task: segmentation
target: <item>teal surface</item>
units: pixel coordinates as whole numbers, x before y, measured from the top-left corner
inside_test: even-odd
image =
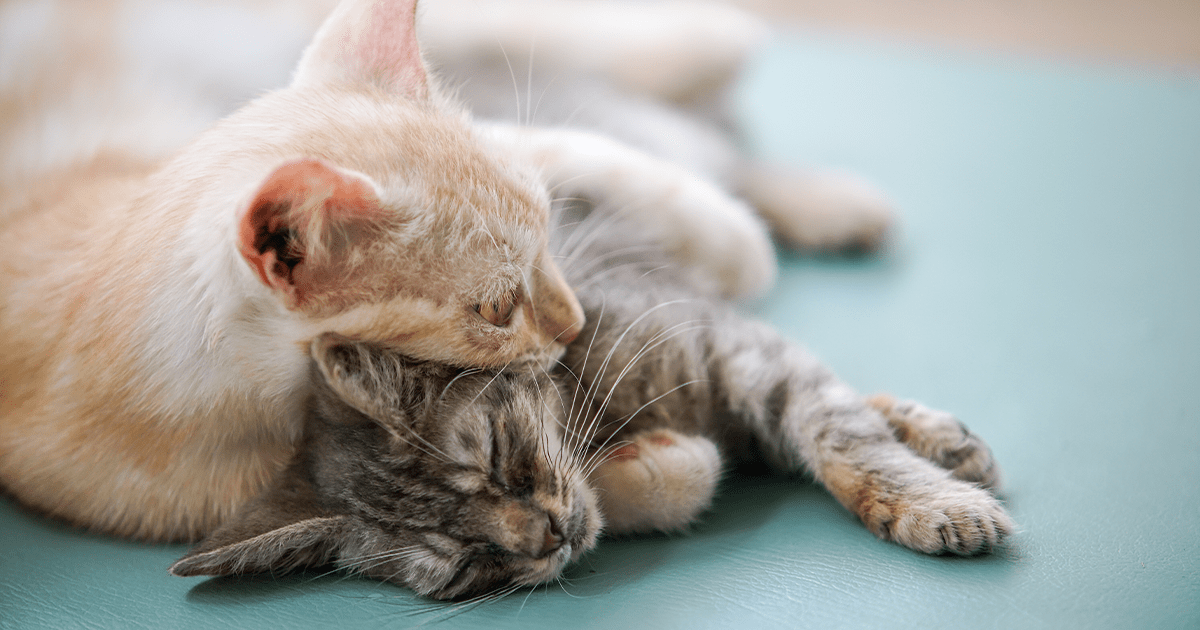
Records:
[[[888,252],[870,259],[784,257],[779,288],[753,308],[821,356],[864,393],[883,390],[954,411],[990,442],[1006,472],[1006,499],[1022,531],[1008,552],[978,559],[927,557],[875,539],[818,487],[764,478],[738,478],[727,484],[713,512],[688,536],[605,541],[559,584],[471,608],[426,602],[397,587],[334,574],[244,579],[180,579],[165,574],[184,547],[138,545],[78,533],[0,501],[0,626],[62,628],[405,628],[797,628],[802,627],[1199,628],[1200,611],[1200,357],[1200,78],[1040,63],[1025,59],[965,57],[797,36],[774,45],[755,62],[738,97],[755,150],[781,159],[849,167],[879,182],[901,206],[904,224]]]

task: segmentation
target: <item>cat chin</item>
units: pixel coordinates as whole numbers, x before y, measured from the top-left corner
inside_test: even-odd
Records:
[[[557,578],[564,568],[583,553],[583,548],[576,550],[572,544],[568,543],[550,556],[539,561],[543,565],[540,571],[536,571],[524,585],[535,586]]]
[[[528,367],[549,371],[564,357],[567,351],[567,345],[553,342],[535,350],[525,357],[508,364],[508,369],[520,369]]]
[[[527,576],[517,581],[521,586],[536,586],[556,579],[567,566],[577,560],[596,546],[602,528],[603,518],[599,509],[599,503],[595,493],[588,484],[579,484],[574,494],[574,499],[581,508],[583,519],[576,534],[560,548],[545,558],[526,560]]]

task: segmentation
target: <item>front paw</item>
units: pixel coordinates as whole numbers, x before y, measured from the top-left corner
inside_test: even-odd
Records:
[[[948,470],[957,478],[979,484],[986,488],[998,488],[1000,484],[1000,470],[987,444],[950,413],[932,409],[914,401],[899,401],[886,394],[879,394],[868,399],[868,404],[883,414],[898,440],[923,457]]]
[[[820,251],[871,251],[879,248],[894,224],[896,213],[889,199],[871,185],[858,177],[834,171],[806,172],[779,165],[752,164],[740,174],[740,190],[769,222],[780,240],[792,248]]]
[[[605,519],[607,531],[619,534],[657,531],[677,531],[685,528],[710,506],[720,477],[721,465],[717,449],[711,441],[703,437],[683,435],[667,429],[659,429],[636,434],[628,443],[602,453],[604,460],[588,478],[596,490]]]
[[[981,489],[955,480],[946,480],[941,484],[893,489],[865,499],[860,506],[860,517],[870,530],[880,537],[926,553],[952,553],[962,555],[971,555],[988,552],[1000,546],[1015,530],[1014,523],[994,496]]]
[[[665,199],[658,211],[664,221],[663,237],[668,251],[714,280],[723,296],[735,298],[760,295],[773,285],[778,271],[776,253],[768,230],[751,208],[703,180],[692,179],[682,182],[674,194]]]

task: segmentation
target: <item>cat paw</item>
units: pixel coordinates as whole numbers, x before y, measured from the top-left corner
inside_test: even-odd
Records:
[[[597,493],[608,532],[620,534],[654,531],[677,531],[685,528],[710,507],[721,472],[721,463],[716,446],[705,437],[683,435],[665,428],[636,434],[627,443],[604,454],[605,459],[588,478]]]
[[[927,553],[952,553],[960,555],[971,555],[988,552],[1000,546],[1015,530],[1014,524],[1000,503],[988,491],[957,481],[947,479],[945,483],[930,487],[914,487],[886,493],[861,506],[860,517],[870,530],[881,538],[893,541],[910,548]]]
[[[838,172],[807,172],[776,165],[752,164],[741,173],[739,189],[769,223],[777,237],[788,246],[799,249],[822,251],[864,251],[877,249],[884,241],[895,220],[895,212],[890,201],[874,187],[858,177]]]
[[[665,225],[661,231],[666,248],[675,256],[713,279],[724,296],[732,298],[751,297],[762,294],[773,285],[778,271],[776,253],[767,228],[749,207],[702,180],[680,181],[674,194],[663,200],[658,210]]]
[[[950,413],[932,409],[914,401],[899,401],[887,394],[878,394],[868,399],[868,404],[883,414],[897,439],[919,455],[950,471],[957,479],[977,483],[986,488],[998,488],[1000,484],[1000,470],[987,444]]]

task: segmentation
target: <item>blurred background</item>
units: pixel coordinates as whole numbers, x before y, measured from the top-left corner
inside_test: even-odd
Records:
[[[801,27],[846,32],[899,41],[953,45],[1004,52],[1029,53],[1056,58],[1110,62],[1125,65],[1151,64],[1200,74],[1200,3],[1193,0],[938,0],[912,0],[901,2],[886,0],[732,0],[735,4]]]

